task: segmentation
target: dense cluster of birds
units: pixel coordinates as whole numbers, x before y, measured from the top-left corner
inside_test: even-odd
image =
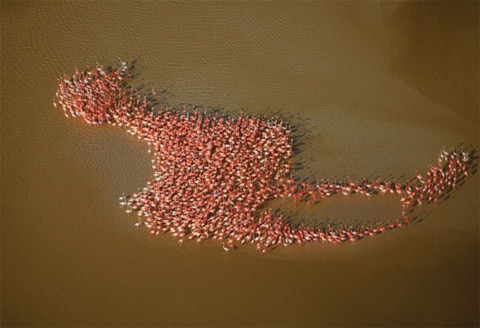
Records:
[[[138,216],[137,226],[146,225],[152,234],[167,232],[178,238],[180,243],[187,239],[202,240],[215,239],[223,242],[223,248],[227,251],[245,243],[255,243],[258,249],[264,251],[275,245],[289,245],[317,241],[337,243],[348,240],[353,241],[410,223],[407,217],[407,209],[425,202],[436,202],[446,189],[454,188],[459,178],[467,175],[468,155],[462,150],[441,151],[437,163],[428,166],[425,177],[415,172],[415,177],[407,183],[372,181],[321,181],[314,184],[303,182],[296,184],[292,177],[291,159],[293,143],[289,127],[280,121],[264,119],[256,116],[224,117],[202,114],[197,111],[178,111],[162,108],[157,111],[147,106],[147,100],[134,89],[126,87],[125,80],[130,77],[126,63],[119,70],[100,66],[80,72],[76,70],[72,77],[64,76],[58,80],[58,88],[54,101],[55,107],[60,106],[67,117],[78,117],[91,126],[104,123],[127,128],[128,133],[147,142],[154,157],[152,161],[153,174],[145,187],[132,195],[120,197],[120,204],[127,207],[127,213],[135,212]],[[315,201],[340,193],[345,195],[360,194],[367,196],[390,193],[399,195],[403,214],[394,220],[365,227],[341,226],[335,229],[330,228],[295,226],[280,215],[273,215],[271,209],[266,209],[266,202],[277,197],[292,199],[295,203],[299,201]]]

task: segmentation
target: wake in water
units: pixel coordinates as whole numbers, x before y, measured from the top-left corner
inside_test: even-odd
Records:
[[[162,108],[158,111],[148,108],[146,98],[140,95],[132,88],[126,88],[124,82],[130,75],[125,63],[120,70],[112,69],[107,70],[100,66],[93,70],[77,71],[70,77],[64,76],[58,80],[58,88],[54,102],[55,107],[60,106],[67,117],[77,117],[89,125],[96,125],[104,123],[127,128],[127,132],[148,143],[154,156],[152,162],[153,174],[145,187],[133,195],[120,197],[120,204],[127,207],[127,213],[135,212],[138,216],[137,226],[145,224],[153,235],[168,231],[182,243],[186,239],[204,240],[212,239],[221,240],[226,251],[235,248],[237,244],[256,243],[258,249],[265,252],[269,247],[282,244],[286,246],[317,241],[336,243],[349,240],[353,241],[410,223],[406,213],[408,209],[426,202],[436,202],[445,191],[455,187],[458,180],[467,174],[468,155],[462,150],[441,151],[437,162],[427,167],[425,177],[417,173],[411,181],[401,185],[397,182],[367,181],[344,181],[295,184],[291,174],[292,141],[290,129],[283,123],[254,116],[222,117],[203,115],[196,111],[178,111]],[[367,227],[341,226],[337,229],[327,228],[295,226],[289,223],[280,215],[273,215],[270,209],[265,210],[266,202],[278,197],[291,199],[295,202],[322,199],[338,193],[349,195],[357,193],[369,197],[373,195],[390,193],[399,195],[402,210],[398,217],[386,222]]]

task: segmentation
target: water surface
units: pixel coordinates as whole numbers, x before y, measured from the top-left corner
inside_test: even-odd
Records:
[[[353,244],[339,246],[318,244],[284,248],[262,255],[247,246],[226,254],[216,242],[188,243],[180,247],[171,236],[154,237],[134,227],[135,217],[123,213],[116,198],[144,185],[152,171],[145,145],[114,127],[89,127],[68,119],[51,105],[59,75],[100,62],[109,66],[122,60],[137,60],[135,86],[166,91],[161,101],[176,106],[189,105],[282,117],[299,128],[297,163],[302,165],[294,174],[301,178],[369,177],[394,178],[412,175],[414,169],[424,170],[435,159],[441,146],[478,145],[478,2],[226,2],[2,1],[1,168],[2,324],[6,326],[455,326],[478,326],[478,260],[479,178],[474,174],[445,202],[424,208],[421,223]],[[369,199],[336,197],[316,206],[294,208],[297,219],[321,223],[338,220],[377,220],[398,213],[393,200],[376,196]]]

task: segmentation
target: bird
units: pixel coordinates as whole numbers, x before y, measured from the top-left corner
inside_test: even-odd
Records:
[[[230,250],[231,249],[227,247],[223,241],[222,243],[222,247],[225,252],[229,252]]]

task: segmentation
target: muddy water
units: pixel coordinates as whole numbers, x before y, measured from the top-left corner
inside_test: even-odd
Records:
[[[216,242],[188,243],[180,247],[171,237],[152,238],[145,230],[133,228],[135,218],[122,212],[117,203],[118,196],[142,186],[151,172],[146,147],[117,128],[90,128],[66,118],[51,105],[57,76],[100,62],[109,65],[118,63],[118,59],[137,60],[135,86],[166,91],[159,100],[178,107],[184,104],[281,117],[299,128],[296,177],[307,178],[363,177],[402,178],[434,161],[440,147],[464,144],[478,147],[478,2],[435,3],[423,2],[275,2],[112,2],[2,1],[1,165],[1,269],[2,325],[7,326],[458,326],[478,325],[478,248],[479,178],[474,174],[445,201],[422,209],[421,223],[354,244],[336,246],[319,244],[277,249],[262,256],[247,246],[227,255]],[[397,201],[379,196],[369,199],[336,197],[315,206],[294,208],[280,203],[304,222],[371,221],[397,214]]]

